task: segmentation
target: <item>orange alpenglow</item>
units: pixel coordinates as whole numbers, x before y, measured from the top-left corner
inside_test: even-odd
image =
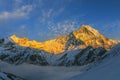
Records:
[[[99,32],[88,25],[81,25],[83,26],[79,29],[75,31],[74,31],[67,35],[63,35],[58,37],[55,39],[50,40],[43,42],[38,42],[34,40],[30,40],[27,38],[18,38],[18,37],[14,35],[10,37],[14,42],[21,46],[33,48],[43,50],[47,52],[49,52],[55,54],[59,54],[64,52],[68,50],[82,49],[88,47],[86,46],[91,46],[95,48],[100,47],[102,47],[106,49],[107,50],[111,49],[111,48],[119,42],[120,42],[120,41],[116,40],[109,39],[99,33]]]

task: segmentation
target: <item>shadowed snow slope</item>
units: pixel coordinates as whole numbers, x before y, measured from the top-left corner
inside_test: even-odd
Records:
[[[60,67],[56,66],[39,66],[28,64],[23,64],[16,66],[17,65],[12,65],[7,63],[1,62],[0,66],[1,70],[2,71],[12,73],[16,75],[18,75],[24,78],[24,79],[31,80],[57,80],[55,79],[60,80],[120,80],[120,75],[119,77],[120,71],[119,67],[120,65],[120,44],[117,45],[104,55],[107,55],[109,57],[106,57],[102,63],[98,64],[98,66],[94,66],[90,67],[90,65],[80,66],[64,67],[65,66]],[[106,54],[112,54],[109,56]],[[71,59],[73,59],[72,57]],[[87,70],[89,71],[86,71]]]
[[[0,80],[26,80],[22,78],[14,75],[10,73],[0,72]]]
[[[69,79],[70,80],[120,80],[120,54],[119,56],[120,52],[120,44],[117,45],[108,52],[107,53],[107,54],[111,54],[110,57],[106,58],[104,62],[103,60],[103,63],[99,64],[99,66],[95,67],[88,71],[82,74],[80,74]]]
[[[80,73],[81,71],[81,74],[86,67],[87,69],[87,65],[85,66],[80,66],[82,67],[78,66],[67,67],[61,66],[63,67],[59,66],[39,66],[28,64],[23,64],[16,66],[17,65],[12,65],[7,63],[1,62],[0,66],[1,70],[1,71],[8,72],[13,74],[18,75],[23,78],[27,80],[65,80]]]

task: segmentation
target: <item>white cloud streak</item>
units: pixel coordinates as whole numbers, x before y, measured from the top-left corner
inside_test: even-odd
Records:
[[[21,7],[12,11],[12,12],[5,11],[0,14],[0,19],[3,19],[1,20],[5,19],[6,20],[11,19],[15,19],[28,18],[28,14],[32,11],[33,7],[30,5],[25,5]]]
[[[78,24],[77,26],[76,23],[73,21],[66,20],[66,21],[52,25],[49,26],[49,30],[53,33],[57,35],[56,36],[64,34],[67,34],[77,29],[78,28]]]
[[[42,10],[42,15],[40,17],[40,23],[43,23],[48,22],[48,18],[49,20],[52,16],[53,9],[49,9],[46,11]]]
[[[52,9],[44,10],[44,8],[41,12],[40,19],[39,18],[40,22],[40,23],[47,24],[51,21],[54,19],[52,18],[54,18],[64,11],[64,8],[60,8],[56,10],[55,10],[51,8]]]

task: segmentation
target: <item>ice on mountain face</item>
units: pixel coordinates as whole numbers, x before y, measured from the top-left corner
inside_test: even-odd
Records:
[[[118,55],[120,54],[120,43],[118,44],[109,51],[104,54],[103,57],[107,56],[111,56]]]
[[[34,50],[27,48],[14,48],[16,49],[11,49],[11,50],[7,52],[8,51],[4,51],[3,55],[2,53],[0,57],[0,58],[4,60],[5,61],[10,62],[8,63],[20,64],[26,62],[24,63],[38,64],[43,65],[47,64],[47,63],[43,56],[41,58],[41,52],[33,49]],[[20,49],[22,50],[19,50]]]
[[[62,63],[60,64],[67,66],[77,65],[76,64],[76,55],[77,55],[82,51],[80,50],[73,50],[65,52],[67,54],[65,56],[58,60],[62,60]]]
[[[68,50],[76,48],[78,46],[83,44],[83,41],[76,39],[74,35],[72,34],[74,33],[70,33],[69,36],[69,38],[66,44],[65,49],[66,50]]]
[[[102,48],[95,48],[97,49],[90,47],[88,47],[82,51],[81,50],[81,54],[77,56],[78,60],[77,61],[79,65],[83,65],[88,64],[92,62],[99,62],[101,60],[101,56],[106,52],[106,50]]]
[[[4,61],[6,61],[13,64],[20,64],[26,62],[26,63],[39,64],[43,64],[41,65],[46,64],[47,64],[46,59],[45,61],[44,57],[40,57],[43,55],[42,51],[38,50],[25,47],[22,47],[17,45],[9,40],[10,41],[4,42],[2,43],[0,49],[1,49],[0,52],[0,59]]]
[[[51,56],[54,57],[50,59],[54,60],[52,61],[58,65],[72,66],[73,65],[84,65],[94,62],[98,62],[102,60],[101,56],[106,52],[106,50],[102,48],[96,48],[88,47],[88,48],[81,50],[77,49],[79,50],[73,50],[64,52],[63,54],[55,55]]]

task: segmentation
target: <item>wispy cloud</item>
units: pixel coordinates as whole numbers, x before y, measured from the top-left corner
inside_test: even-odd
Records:
[[[64,8],[60,8],[56,10],[52,8],[51,9],[43,10],[45,9],[41,10],[41,14],[39,19],[40,23],[41,23],[45,24],[43,23],[47,24],[50,23],[48,22],[54,20],[52,19],[59,15],[64,11]]]
[[[71,20],[66,20],[61,22],[55,23],[54,23],[50,21],[48,22],[47,26],[47,30],[44,30],[44,28],[36,27],[36,29],[40,30],[35,32],[39,35],[37,35],[39,39],[37,40],[41,39],[41,41],[45,41],[46,40],[55,38],[61,35],[68,34],[73,31],[79,28],[80,25],[76,22]]]
[[[21,3],[23,1],[21,0],[14,0],[18,3]]]
[[[23,5],[23,6],[10,12],[6,11],[5,11],[0,14],[0,18],[1,20],[6,19],[6,20],[11,19],[15,19],[28,18],[28,14],[32,11],[33,7],[30,5]]]
[[[40,17],[40,23],[45,23],[46,22],[47,23],[50,18],[51,20],[53,13],[53,9],[48,9],[47,11],[43,10],[42,9],[42,13]]]
[[[73,21],[66,20],[66,21],[55,24],[56,25],[49,26],[49,30],[51,30],[51,32],[57,35],[58,37],[58,35],[67,34],[71,32],[72,31],[76,30],[77,27],[75,22]]]

